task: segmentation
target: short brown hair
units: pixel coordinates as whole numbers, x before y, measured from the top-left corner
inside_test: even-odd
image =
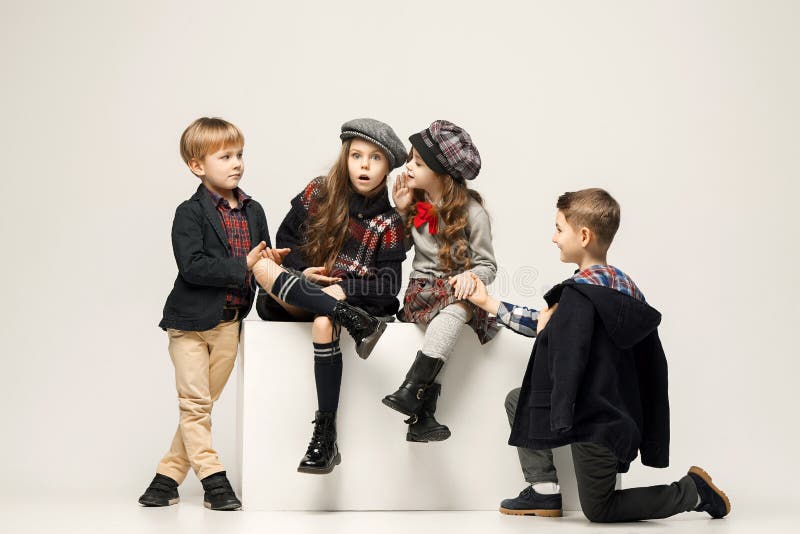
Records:
[[[620,221],[620,207],[616,200],[605,190],[598,188],[592,188],[571,192],[567,192],[559,197],[556,206],[564,215],[567,222],[577,228],[586,227],[596,234],[600,244],[606,248],[610,246],[619,227]]]
[[[180,141],[180,153],[185,163],[193,159],[200,160],[207,155],[227,146],[244,146],[244,137],[241,131],[233,124],[220,118],[214,118],[202,117],[191,123],[182,134]]]

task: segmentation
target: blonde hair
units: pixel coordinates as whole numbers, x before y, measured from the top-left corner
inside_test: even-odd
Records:
[[[560,196],[556,205],[557,209],[561,210],[567,222],[577,229],[585,227],[595,233],[601,246],[607,249],[611,244],[620,224],[620,207],[616,200],[605,190],[598,188],[592,188],[571,192],[567,192]]]
[[[207,155],[227,146],[244,146],[244,137],[241,131],[233,124],[220,118],[214,118],[202,117],[191,123],[184,131],[180,140],[180,153],[185,163],[189,163],[192,159],[200,160]]]

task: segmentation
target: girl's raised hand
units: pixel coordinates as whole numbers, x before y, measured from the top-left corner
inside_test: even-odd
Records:
[[[404,216],[409,210],[413,200],[413,190],[407,186],[407,173],[402,173],[395,178],[392,194],[397,211]]]

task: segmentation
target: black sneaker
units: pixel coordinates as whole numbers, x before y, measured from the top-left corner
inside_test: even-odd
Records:
[[[531,515],[547,517],[562,517],[562,498],[561,494],[538,494],[530,485],[522,490],[517,498],[502,500],[499,511],[503,514],[512,515]]]
[[[235,494],[227,478],[226,473],[223,471],[209,476],[201,480],[205,492],[204,499],[204,506],[212,510],[227,511],[237,510],[241,509],[241,503]]]
[[[159,507],[177,504],[180,500],[178,492],[178,483],[170,477],[157,473],[152,481],[144,493],[138,501],[141,505],[151,507]]]
[[[696,486],[698,494],[700,498],[700,504],[694,509],[697,511],[706,512],[713,518],[722,518],[731,512],[731,505],[727,495],[713,484],[710,475],[700,467],[693,466],[689,469],[688,474],[692,479]]]

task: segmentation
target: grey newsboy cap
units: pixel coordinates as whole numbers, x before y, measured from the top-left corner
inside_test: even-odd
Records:
[[[356,137],[364,139],[375,144],[383,150],[389,159],[390,169],[394,169],[402,165],[407,160],[407,153],[402,142],[389,125],[374,119],[368,118],[361,118],[348,121],[342,125],[340,137],[342,141]]]

